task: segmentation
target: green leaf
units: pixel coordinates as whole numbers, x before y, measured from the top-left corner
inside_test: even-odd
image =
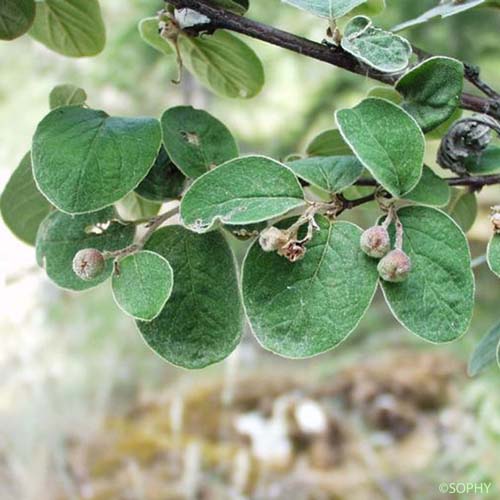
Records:
[[[159,20],[156,16],[143,19],[139,22],[138,28],[141,38],[149,45],[165,55],[169,56],[174,54],[174,51],[168,41],[159,34]]]
[[[196,178],[219,165],[238,156],[238,147],[231,133],[224,124],[208,113],[202,110],[197,110],[190,106],[178,106],[165,111],[161,119],[164,145],[171,159],[186,176]]]
[[[59,107],[73,105],[80,106],[86,103],[87,97],[85,90],[74,85],[70,84],[62,84],[54,87],[49,96],[49,103],[51,111]]]
[[[146,245],[146,249],[158,253],[168,260],[173,269],[175,278],[172,295],[159,316],[151,322],[138,322],[139,329],[148,345],[161,357],[172,364],[190,369],[200,369],[226,358],[238,346],[243,328],[243,317],[234,258],[226,241],[221,233],[213,232],[203,235],[197,235],[179,226],[168,226],[156,232]]]
[[[210,2],[225,9],[233,12],[240,15],[244,15],[248,11],[249,5],[249,0],[210,0]]]
[[[402,96],[392,87],[375,86],[368,92],[367,97],[382,98],[395,104],[400,105],[402,101]]]
[[[425,23],[438,16],[444,18],[455,15],[475,7],[483,3],[486,0],[445,0],[445,2],[441,3],[435,7],[430,9],[420,16],[414,19],[402,23],[392,28],[392,31],[400,31],[410,27]]]
[[[171,160],[163,146],[162,146],[153,166],[143,181],[139,184],[135,190],[140,196],[153,201],[162,202],[179,198],[183,191],[187,181],[184,175],[175,165]]]
[[[422,132],[413,118],[399,107],[388,101],[376,98],[368,98],[352,109],[337,110],[336,115],[337,123],[344,138],[359,159],[381,185],[396,197],[400,197],[410,191],[417,185],[422,173],[425,142]]]
[[[80,249],[92,248],[104,251],[113,251],[125,248],[132,243],[134,237],[135,229],[134,225],[124,225],[117,222],[110,222],[116,220],[116,212],[111,207],[101,211],[83,215],[73,216],[57,211],[52,212],[41,224],[37,235],[36,250],[37,261],[40,266],[44,267],[49,278],[60,287],[77,291],[82,291],[94,287],[103,282],[111,275],[113,268],[113,263],[111,259],[107,260],[105,272],[98,277],[91,281],[83,281],[73,272],[72,262],[75,255]]]
[[[162,204],[157,202],[144,199],[135,192],[130,192],[116,204],[116,208],[120,216],[125,220],[129,221],[145,219],[153,217],[157,215],[161,208]]]
[[[32,24],[35,18],[36,7],[34,0],[2,0],[0,3],[0,40],[12,40],[19,37],[28,31]]]
[[[380,14],[386,7],[386,3],[385,0],[366,0],[366,2],[353,10],[350,15],[354,16],[358,15],[373,16]]]
[[[476,219],[478,211],[478,205],[476,195],[464,189],[451,188],[451,198],[445,210],[458,224],[464,232],[468,232],[472,227]]]
[[[310,156],[349,156],[353,154],[351,148],[347,145],[338,129],[331,129],[323,132],[316,137],[312,141],[308,146],[306,152]]]
[[[428,132],[444,122],[453,115],[460,103],[461,94],[463,90],[464,72],[463,64],[457,60],[445,57],[431,57],[404,75],[396,84],[396,89],[405,97],[402,107],[413,116],[424,132]]]
[[[298,160],[288,163],[288,167],[292,169],[297,176],[316,187],[320,188],[329,193],[337,193],[356,182],[362,174],[364,167],[355,156],[331,156],[329,157],[315,157]]]
[[[35,21],[30,31],[32,37],[54,51],[69,57],[84,57],[97,55],[104,49],[106,38],[105,29],[98,0],[43,0],[37,2],[36,15]]]
[[[455,340],[466,332],[470,324],[474,302],[474,278],[472,273],[470,252],[465,236],[457,224],[443,212],[433,208],[412,206],[399,209],[398,214],[404,229],[404,251],[411,257],[412,269],[408,279],[402,283],[382,282],[382,288],[387,302],[393,314],[403,326],[413,333],[430,342],[439,343]]]
[[[151,321],[159,315],[171,295],[174,281],[173,271],[169,263],[162,255],[149,251],[142,251],[125,257],[116,263],[112,279],[113,296],[117,304],[126,314],[143,321]]]
[[[242,290],[246,313],[254,333],[263,347],[279,355],[294,358],[303,358],[320,354],[337,346],[354,330],[370,305],[376,289],[378,280],[376,261],[366,256],[361,250],[359,244],[361,229],[350,223],[342,221],[331,223],[324,217],[318,217],[319,231],[308,246],[306,256],[300,261],[292,263],[274,253],[264,253],[257,241],[250,248],[244,262],[242,277]]]
[[[37,188],[33,178],[30,153],[27,153],[8,181],[2,194],[0,200],[0,209],[4,222],[14,235],[29,245],[35,245],[37,231],[40,224],[51,210],[51,205],[39,191]]]
[[[488,264],[490,268],[493,273],[500,277],[500,235],[496,234],[491,239],[488,246],[487,254],[487,258]]]
[[[282,0],[286,3],[323,18],[335,19],[346,15],[356,7],[366,2],[366,0]]]
[[[469,173],[475,175],[482,175],[500,172],[500,147],[496,146],[490,146],[478,156],[470,156],[466,161],[466,168]]]
[[[440,177],[430,168],[424,165],[421,179],[414,189],[405,195],[405,199],[410,200],[425,205],[440,207],[446,206],[449,203],[451,195],[451,190],[446,181]]]
[[[430,140],[441,140],[445,136],[452,125],[458,120],[462,118],[463,112],[461,108],[457,108],[453,114],[443,123],[426,134],[426,138]]]
[[[476,347],[469,361],[468,368],[468,372],[469,376],[474,377],[478,375],[486,369],[486,368],[497,360],[497,353],[500,348],[500,323],[498,323],[484,336]]]
[[[104,112],[74,106],[58,108],[50,113],[40,122],[34,135],[32,152],[34,176],[40,190],[52,203],[62,211],[70,213],[81,213],[99,210],[116,202],[137,186],[149,172],[160,148],[161,132],[159,122],[151,118],[132,118],[110,117]]]
[[[405,39],[390,32],[385,31],[372,25],[372,21],[367,16],[357,16],[349,21],[345,28],[343,37],[341,43],[342,48],[367,65],[376,69],[381,72],[392,73],[400,72],[408,66],[412,50],[411,44]]]
[[[256,223],[280,216],[304,204],[304,194],[298,180],[289,168],[272,159],[261,156],[248,156],[232,160],[198,178],[187,191],[181,203],[180,215],[184,225],[191,230],[197,232],[205,232],[211,229],[217,221],[227,225],[240,225]]]
[[[264,70],[261,62],[254,52],[248,45],[232,34],[218,29],[213,35],[197,37],[180,36],[178,41],[181,56],[184,64],[192,74],[196,76],[199,81],[215,93],[224,97],[235,98],[251,98],[258,94],[264,85]]]

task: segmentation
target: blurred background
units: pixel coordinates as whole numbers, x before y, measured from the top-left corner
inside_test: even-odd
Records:
[[[34,249],[18,242],[0,222],[0,500],[118,499],[122,500],[223,499],[385,499],[500,498],[500,371],[494,367],[475,380],[466,376],[466,361],[477,341],[498,318],[499,283],[484,266],[477,268],[477,305],[470,333],[454,344],[434,347],[403,330],[393,319],[379,294],[359,328],[337,350],[311,360],[287,361],[263,351],[248,332],[237,351],[225,362],[200,372],[188,372],[167,365],[148,349],[129,320],[114,305],[108,284],[79,295],[56,289],[35,265]],[[356,104],[377,83],[261,43],[249,41],[264,62],[267,84],[262,93],[249,102],[220,99],[206,92],[186,74],[180,87],[169,83],[176,73],[175,64],[145,44],[138,35],[137,22],[162,7],[158,0],[102,0],[109,41],[104,52],[92,59],[73,60],[54,54],[27,37],[0,45],[0,189],[29,147],[36,125],[48,111],[48,93],[58,83],[73,83],[86,89],[90,106],[118,115],[160,115],[165,108],[185,103],[204,108],[225,122],[239,140],[243,152],[254,152],[281,158],[304,149],[311,137],[333,125],[333,111]],[[455,57],[480,65],[484,79],[500,89],[499,11],[479,10],[427,24],[405,33],[413,43],[430,52]],[[249,16],[319,41],[325,36],[323,22],[274,0],[253,0]],[[489,232],[488,209],[500,200],[500,186],[485,189],[479,198],[481,215],[469,234],[474,256],[483,255]],[[388,0],[388,9],[376,22],[386,29],[435,5],[435,0]],[[469,494],[440,493],[438,485],[444,481],[484,485]],[[376,213],[360,210],[349,216],[364,226],[370,225]],[[427,163],[433,166],[437,143],[429,148]]]

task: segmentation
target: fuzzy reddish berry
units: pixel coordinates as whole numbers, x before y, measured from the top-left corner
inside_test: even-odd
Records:
[[[98,249],[81,249],[75,256],[73,260],[73,270],[78,277],[85,281],[90,281],[102,274],[105,268],[105,260],[103,255]]]
[[[288,243],[289,237],[286,232],[279,229],[273,226],[271,226],[262,231],[259,238],[259,243],[262,249],[266,252],[272,252],[278,250]]]
[[[377,268],[381,278],[385,281],[396,283],[404,282],[408,277],[412,267],[410,259],[406,253],[399,249],[395,249],[388,253],[379,263]]]
[[[360,241],[360,247],[364,253],[371,257],[379,259],[385,256],[390,250],[391,243],[388,231],[383,226],[375,226],[366,230],[362,235]]]

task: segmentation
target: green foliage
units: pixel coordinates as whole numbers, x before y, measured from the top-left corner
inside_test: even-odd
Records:
[[[261,62],[251,48],[237,37],[225,31],[216,31],[213,35],[196,38],[182,35],[178,41],[180,53],[183,63],[191,73],[195,75],[200,82],[215,93],[224,97],[249,99],[258,94],[264,85],[264,70]]]
[[[336,120],[342,135],[363,165],[368,169],[378,182],[392,194],[397,197],[407,194],[416,186],[421,177],[425,144],[421,130],[413,119],[399,107],[388,101],[376,98],[368,98],[352,109],[345,109],[336,112]]]
[[[245,259],[242,276],[243,298],[247,315],[255,335],[264,348],[286,357],[301,358],[317,355],[335,347],[354,330],[371,303],[378,281],[376,262],[365,255],[361,250],[359,244],[361,229],[351,223],[343,222],[331,223],[323,217],[317,219],[320,229],[308,249],[304,259],[296,263],[291,263],[275,254],[263,252],[258,244],[254,242]]]
[[[387,302],[394,316],[410,331],[424,339],[436,343],[449,342],[462,336],[467,330],[471,320],[474,301],[474,279],[471,269],[471,260],[469,248],[465,236],[457,224],[441,211],[431,208],[418,206],[401,208],[397,213],[404,229],[404,250],[410,257],[412,264],[412,270],[407,280],[402,283],[394,283],[382,282],[382,288]]]
[[[451,197],[449,202],[445,209],[446,212],[457,222],[464,232],[468,232],[472,227],[476,219],[478,211],[478,207],[477,198],[475,194],[464,189],[451,188]]]
[[[186,183],[186,178],[182,172],[177,168],[168,155],[163,145],[160,150],[153,166],[141,183],[136,187],[135,192],[142,197],[155,202],[161,202],[176,199],[182,194]]]
[[[493,273],[500,277],[500,234],[495,234],[491,239],[488,246],[487,253],[487,258],[488,264]]]
[[[209,0],[214,4],[240,15],[244,15],[247,11],[249,7],[249,0]]]
[[[54,109],[38,125],[33,141],[32,155],[34,176],[38,187],[51,203],[61,210],[68,213],[82,213],[98,210],[116,202],[137,186],[144,178],[152,167],[160,146],[161,136],[160,126],[157,120],[149,118],[130,118],[110,117],[104,112],[73,106]]]
[[[37,4],[35,21],[30,31],[32,37],[54,51],[69,57],[84,57],[98,55],[104,48],[106,39],[105,28],[98,0],[41,0]]]
[[[130,192],[115,205],[117,211],[121,218],[128,221],[135,220],[139,220],[151,218],[157,215],[161,208],[162,204],[158,202],[152,201],[141,197],[135,192]]]
[[[497,356],[500,351],[500,323],[498,323],[484,336],[476,347],[469,361],[468,372],[471,377],[474,377],[478,375],[496,361],[500,364],[500,358]]]
[[[196,178],[221,164],[238,156],[238,148],[232,135],[225,125],[205,111],[195,109],[190,106],[179,106],[167,110],[160,119],[163,133],[163,142],[171,159],[186,176]]]
[[[87,94],[83,89],[71,84],[62,84],[64,85],[59,85],[54,88],[49,95],[49,101],[50,109],[52,110],[60,107],[73,105],[80,106],[84,105],[87,99]]]
[[[414,189],[405,195],[405,199],[424,205],[439,207],[444,207],[449,203],[451,195],[451,190],[447,183],[443,179],[433,172],[433,170],[424,165],[422,173],[422,177]]]
[[[98,212],[74,216],[55,211],[48,215],[39,227],[36,243],[36,254],[38,265],[44,268],[49,278],[61,288],[77,291],[82,291],[97,286],[111,276],[113,265],[111,259],[107,262],[105,272],[93,280],[89,281],[83,281],[73,272],[72,265],[73,258],[78,251],[87,248],[92,248],[102,251],[111,251],[123,249],[132,243],[136,227],[132,225],[124,225],[116,221],[116,212],[111,207]]]
[[[399,72],[405,69],[408,65],[412,50],[411,44],[405,39],[392,33],[373,26],[371,21],[368,17],[362,16],[358,16],[350,20],[345,29],[341,44],[342,48],[364,63],[382,72],[391,73]]]
[[[441,124],[451,117],[458,107],[463,88],[464,72],[463,64],[456,60],[444,57],[433,57],[425,61],[404,75],[397,83],[396,88],[404,97],[403,108],[413,116],[424,132],[428,132]]]
[[[34,0],[3,0],[0,4],[0,40],[12,40],[19,37],[28,31],[32,24],[35,18],[36,7]]]
[[[197,235],[179,226],[170,226],[157,231],[148,243],[146,248],[165,257],[173,268],[174,276],[174,285],[171,297],[159,316],[151,322],[138,322],[139,329],[148,345],[159,355],[172,364],[191,369],[199,369],[224,359],[233,351],[239,342],[243,325],[243,314],[240,302],[237,277],[234,258],[228,245],[222,234],[216,231],[203,235]]]
[[[205,174],[195,181],[186,193],[181,203],[181,217],[184,225],[195,232],[205,232],[211,229],[217,221],[227,225],[237,225],[257,223],[282,215],[304,204],[304,194],[293,172],[283,164],[262,156],[249,156],[232,160]]]
[[[297,176],[310,184],[319,188],[329,193],[337,193],[342,191],[357,181],[363,172],[363,166],[355,156],[330,156],[328,157],[313,157],[294,161],[287,164]]]
[[[337,129],[331,129],[323,132],[313,139],[308,146],[306,151],[309,156],[345,156],[352,155],[353,153],[350,147],[344,140],[339,130]]]
[[[172,268],[166,259],[159,254],[149,251],[141,251],[118,260],[115,264],[112,279],[112,285],[113,295],[118,306],[127,314],[137,319],[145,321],[151,321],[159,315],[171,294],[174,280]]]
[[[40,224],[52,209],[51,205],[41,194],[38,190],[33,178],[30,153],[27,153],[18,166],[7,183],[0,199],[0,209],[2,217],[5,223],[14,234],[21,240],[30,245],[35,245],[37,231]]]
[[[355,8],[366,2],[366,0],[283,0],[284,2],[321,17],[331,19],[335,19],[343,16],[347,14]]]
[[[500,147],[491,145],[478,156],[472,156],[467,159],[466,166],[468,172],[473,175],[482,175],[500,172]]]
[[[159,34],[159,20],[156,16],[143,19],[139,22],[138,28],[141,38],[149,45],[165,55],[169,56],[173,55],[174,51],[168,41]]]

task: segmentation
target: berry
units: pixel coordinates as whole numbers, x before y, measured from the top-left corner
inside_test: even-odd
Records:
[[[73,271],[78,277],[85,281],[90,281],[102,274],[105,268],[105,260],[103,255],[98,249],[81,249],[75,256],[73,260]]]
[[[360,247],[364,253],[371,257],[379,259],[385,256],[390,250],[390,239],[388,231],[383,226],[375,226],[366,230],[362,235],[360,241]]]
[[[278,250],[288,243],[289,237],[287,233],[273,226],[271,226],[262,231],[259,238],[259,243],[262,249],[266,252],[272,252]]]
[[[404,282],[408,277],[412,267],[410,259],[406,253],[399,249],[395,249],[388,253],[379,263],[377,268],[381,278],[385,281],[396,283]]]

